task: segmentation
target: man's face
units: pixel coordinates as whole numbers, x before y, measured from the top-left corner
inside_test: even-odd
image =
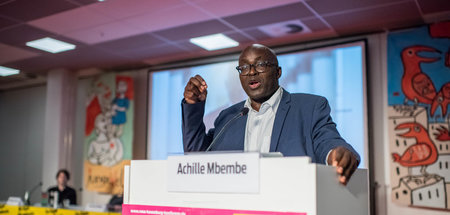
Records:
[[[64,173],[60,173],[57,178],[57,181],[58,185],[66,186],[67,182],[67,178],[65,174]]]
[[[261,104],[265,101],[269,99],[278,88],[279,87],[278,80],[281,75],[281,68],[280,70],[276,64],[272,66],[267,66],[264,73],[258,73],[253,66],[247,76],[239,75],[240,80],[242,87],[251,100]],[[254,47],[252,46],[244,50],[239,59],[239,66],[246,65],[255,64],[259,62],[263,62],[276,63],[276,56],[271,52],[269,50],[262,47]]]

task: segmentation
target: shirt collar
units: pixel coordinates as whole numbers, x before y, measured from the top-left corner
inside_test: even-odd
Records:
[[[265,106],[271,107],[273,112],[274,111],[275,111],[279,104],[280,103],[283,91],[283,90],[280,86],[275,93],[266,101],[261,104],[261,106],[260,110]],[[255,111],[251,105],[251,101],[250,98],[247,98],[246,103],[245,101],[244,107],[246,107],[250,109],[252,111],[257,112],[256,109]]]

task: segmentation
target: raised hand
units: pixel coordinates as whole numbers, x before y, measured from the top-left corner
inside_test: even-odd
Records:
[[[207,92],[207,85],[203,78],[199,75],[194,76],[190,78],[190,79],[185,88],[184,94],[184,98],[187,104],[194,104],[198,102],[201,102],[206,100]]]

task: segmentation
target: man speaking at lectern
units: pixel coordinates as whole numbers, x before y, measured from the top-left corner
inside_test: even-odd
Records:
[[[330,109],[327,100],[323,97],[307,94],[291,94],[279,86],[278,80],[282,74],[275,52],[266,46],[255,44],[244,49],[239,58],[239,66],[235,67],[239,71],[239,76],[242,87],[248,96],[247,100],[236,104],[222,111],[214,122],[214,127],[206,133],[203,121],[205,102],[207,95],[207,84],[201,76],[197,75],[189,80],[185,88],[182,104],[182,117],[183,143],[185,152],[202,151],[215,151],[238,150],[252,152],[280,152],[285,156],[310,156],[313,162],[337,166],[336,170],[339,175],[339,180],[342,184],[346,184],[359,164],[360,158],[356,151],[340,136],[330,115]]]

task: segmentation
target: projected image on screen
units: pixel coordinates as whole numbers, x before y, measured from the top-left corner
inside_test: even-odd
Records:
[[[282,68],[282,75],[280,79],[280,86],[291,93],[309,93],[323,96],[327,98],[332,110],[331,115],[336,124],[339,132],[359,153],[362,159],[360,167],[365,167],[365,151],[366,147],[364,105],[364,42],[278,55],[279,64]],[[208,84],[208,92],[205,109],[204,123],[207,129],[211,128],[215,119],[222,110],[248,98],[241,86],[238,73],[235,68],[238,64],[237,60],[206,65],[154,72],[150,76],[150,84],[149,142],[149,158],[154,159],[166,159],[168,155],[183,153],[181,126],[181,101],[183,97],[184,88],[190,77],[200,74]]]

